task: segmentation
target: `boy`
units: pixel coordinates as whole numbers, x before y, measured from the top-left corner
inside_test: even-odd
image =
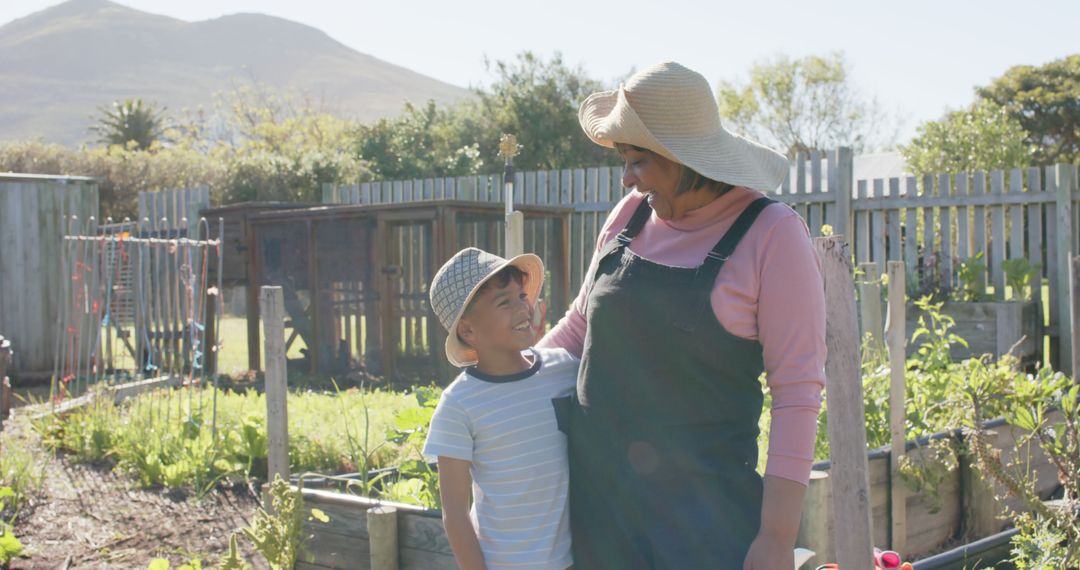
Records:
[[[538,257],[529,253],[507,260],[473,247],[455,254],[435,275],[430,290],[431,306],[448,333],[445,349],[450,363],[466,369],[445,389],[432,420],[423,455],[437,458],[445,528],[458,565],[464,570],[525,569],[564,570],[572,565],[567,503],[568,475],[566,437],[558,428],[552,400],[570,395],[575,389],[578,361],[566,351],[531,348],[541,324],[535,305],[543,282],[544,266]],[[474,500],[470,510],[470,490]]]

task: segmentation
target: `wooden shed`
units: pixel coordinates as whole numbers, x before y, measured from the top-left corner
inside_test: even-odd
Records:
[[[91,178],[82,177],[0,173],[0,333],[12,340],[16,350],[12,375],[22,379],[48,377],[53,370],[60,316],[61,259],[65,216],[77,216],[80,224],[99,214],[99,195],[97,182]]]
[[[462,247],[474,246],[502,254],[504,237],[504,210],[502,204],[440,200],[395,204],[326,206],[266,212],[249,217],[250,239],[249,261],[252,278],[248,287],[248,351],[250,368],[260,369],[258,291],[262,285],[282,285],[290,332],[287,344],[302,342],[301,357],[290,362],[294,368],[325,374],[338,374],[360,369],[396,383],[443,381],[449,369],[442,348],[446,336],[428,304],[428,286],[437,269]],[[569,301],[568,208],[529,206],[521,208],[525,218],[525,250],[542,256],[547,268],[544,291],[549,306],[548,319],[555,320],[564,313]]]
[[[318,206],[313,203],[309,204],[292,202],[244,202],[203,209],[198,214],[207,220],[210,225],[216,229],[220,219],[223,226],[224,243],[222,253],[223,264],[222,277],[223,287],[245,287],[250,279],[250,271],[248,250],[252,247],[252,233],[250,229],[250,218],[261,213],[280,210],[292,210]],[[215,273],[212,280],[216,282],[217,278]]]

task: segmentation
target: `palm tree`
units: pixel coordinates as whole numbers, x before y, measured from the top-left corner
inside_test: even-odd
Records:
[[[139,98],[116,101],[109,107],[99,107],[99,115],[96,119],[97,123],[89,128],[100,136],[97,141],[105,144],[126,146],[133,142],[135,148],[139,150],[149,149],[154,142],[162,138],[166,126],[165,109],[157,109],[153,103],[146,104]]]

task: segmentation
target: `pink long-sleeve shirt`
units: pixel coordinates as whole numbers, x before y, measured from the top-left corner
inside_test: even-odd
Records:
[[[784,204],[774,204],[764,209],[719,273],[711,295],[712,310],[722,327],[737,336],[758,341],[762,346],[768,386],[772,396],[770,437],[766,473],[807,485],[812,464],[817,422],[825,378],[825,305],[820,266],[806,224],[796,212]],[[668,266],[697,267],[749,203],[764,194],[738,186],[707,205],[689,212],[678,221],[663,221],[653,214],[629,247],[637,255]],[[594,255],[586,281],[568,312],[542,340],[540,346],[561,347],[580,357],[585,339],[587,294],[597,261]],[[644,196],[632,191],[615,206],[599,234],[597,251],[624,228]]]

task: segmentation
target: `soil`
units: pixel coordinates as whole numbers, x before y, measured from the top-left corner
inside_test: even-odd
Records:
[[[203,568],[211,568],[227,553],[230,534],[248,524],[260,501],[246,485],[219,489],[200,499],[191,494],[155,489],[145,490],[136,488],[128,477],[112,471],[109,465],[80,465],[63,456],[49,456],[42,492],[15,520],[15,534],[26,548],[28,556],[12,561],[11,569],[129,569],[145,569],[154,558],[167,558],[174,569],[195,559],[201,560]],[[244,557],[257,569],[268,569],[265,561],[255,555],[242,536],[239,541]]]

